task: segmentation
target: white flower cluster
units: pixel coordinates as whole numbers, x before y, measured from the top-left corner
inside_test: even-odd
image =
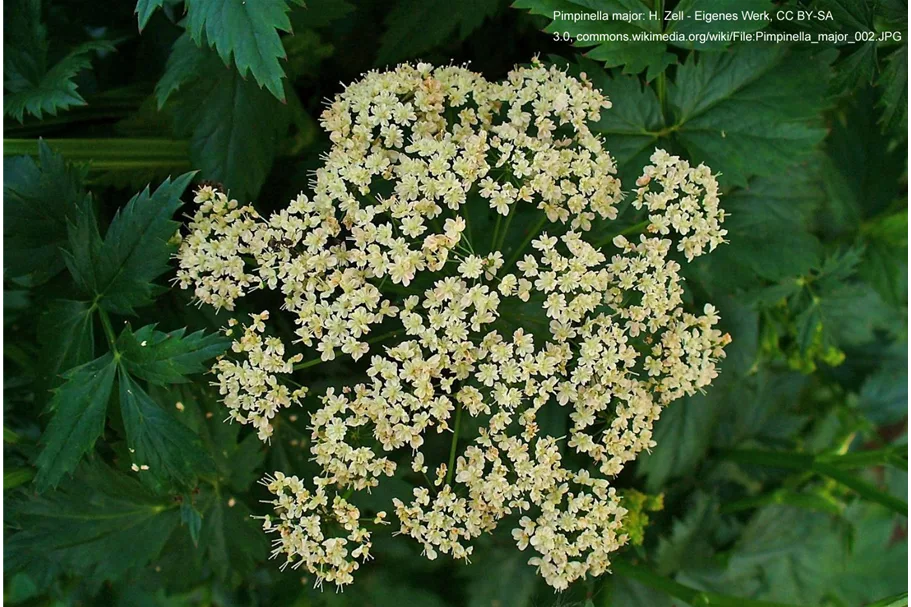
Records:
[[[588,127],[610,103],[590,83],[537,63],[513,71],[503,83],[491,83],[464,68],[401,65],[393,71],[373,72],[338,96],[321,118],[333,144],[315,178],[313,199],[300,195],[288,209],[265,219],[208,187],[198,193],[199,208],[180,249],[178,282],[203,302],[232,310],[236,299],[253,288],[279,289],[296,323],[297,340],[330,361],[338,350],[355,358],[371,353],[365,379],[356,385],[326,390],[311,417],[311,451],[321,471],[308,490],[301,481],[278,474],[268,484],[281,520],[275,554],[341,586],[347,583],[370,544],[343,492],[369,490],[396,473],[403,458],[421,481],[409,502],[393,500],[399,532],[416,540],[431,560],[441,553],[468,559],[472,540],[508,519],[519,521],[512,533],[520,549],[538,553],[529,561],[556,590],[610,568],[609,554],[627,541],[621,526],[625,511],[609,481],[643,450],[653,446],[652,427],[665,404],[710,385],[730,338],[714,328],[719,318],[709,304],[700,316],[683,311],[681,266],[674,258],[675,246],[689,261],[723,243],[717,184],[710,171],[657,150],[639,182],[634,207],[648,209],[649,225],[636,243],[619,236],[603,251],[585,240],[595,218],[615,219],[622,194],[613,159]],[[218,385],[234,420],[255,425],[263,439],[270,437],[272,416],[304,395],[281,384],[301,355],[286,358],[284,344],[264,334],[267,313],[257,315],[233,347],[244,358],[217,362]],[[542,212],[550,224],[513,267],[497,249],[476,253],[462,207],[480,202],[509,219],[520,204]],[[405,334],[401,342],[370,353],[367,334],[387,317],[398,320]],[[452,434],[452,456],[429,469],[423,449],[429,432]],[[541,410],[565,410],[571,423],[567,437],[550,436],[538,423]],[[591,459],[591,470],[575,471],[563,463],[566,448]],[[325,525],[340,523],[359,549],[348,550],[344,538],[324,538]],[[426,273],[431,286],[392,296]],[[476,435],[459,440],[462,425],[478,428]]]

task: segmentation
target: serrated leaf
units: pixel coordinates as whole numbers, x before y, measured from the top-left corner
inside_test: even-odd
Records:
[[[291,25],[288,15],[289,6],[285,0],[271,0],[267,2],[225,2],[221,0],[187,0],[186,28],[195,43],[199,46],[211,45],[215,48],[225,65],[235,64],[241,78],[251,74],[257,83],[281,101],[285,100],[283,68],[279,60],[286,57],[278,31],[291,32]]]
[[[151,399],[148,394],[121,368],[119,379],[121,412],[128,443],[134,463],[139,466],[148,466],[148,470],[141,470],[141,474],[148,474],[157,478],[170,478],[187,487],[195,481],[197,474],[212,471],[213,465],[210,456],[203,450],[201,441],[197,435]]]
[[[670,535],[660,538],[655,555],[656,572],[665,576],[672,574],[685,567],[697,567],[708,564],[714,552],[711,542],[713,531],[720,523],[717,500],[708,494],[701,492],[696,492],[689,501],[681,518],[674,520]]]
[[[908,84],[907,80],[908,68],[908,46],[907,42],[886,57],[885,66],[877,83],[882,90],[882,94],[880,104],[883,109],[881,124],[884,131],[889,131],[900,136],[907,136]]]
[[[660,419],[655,423],[654,439],[657,444],[650,453],[641,454],[637,461],[637,474],[646,478],[646,490],[651,493],[657,493],[668,480],[692,472],[702,459],[710,447],[712,432],[720,405],[717,390],[713,390],[708,396],[700,395],[685,398],[668,406],[662,413]]]
[[[866,378],[861,387],[858,400],[858,409],[877,426],[881,426],[898,422],[907,415],[908,405],[908,387],[907,356],[906,352],[903,360],[884,365]]]
[[[4,271],[6,276],[33,286],[47,281],[65,267],[60,248],[67,243],[67,222],[75,220],[80,208],[90,204],[83,187],[86,170],[66,163],[61,155],[53,152],[42,139],[38,141],[39,157],[37,164],[30,156],[18,156],[4,159],[5,170],[3,216],[4,220]]]
[[[661,131],[664,122],[658,100],[651,87],[642,85],[638,79],[620,76],[612,77],[590,60],[581,59],[578,66],[610,100],[613,107],[602,111],[600,119],[592,128],[605,136],[605,145],[617,163],[622,183],[631,185],[641,173],[641,168],[646,165],[656,145],[657,133]]]
[[[203,519],[201,514],[185,496],[180,508],[181,522],[187,527],[194,545],[198,547],[200,534]]]
[[[6,503],[9,510],[7,522],[17,532],[4,539],[7,558],[12,555],[10,568],[17,569],[34,560],[55,564],[70,573],[96,582],[119,579],[128,572],[143,567],[157,556],[168,537],[179,521],[179,515],[167,496],[161,497],[151,493],[134,480],[99,463],[83,463],[73,479],[66,482],[57,491]]]
[[[691,569],[678,576],[679,582],[699,588],[749,598],[808,605],[818,605],[835,575],[842,568],[843,546],[837,524],[827,516],[787,506],[770,506],[757,511],[746,527],[722,568],[705,570]]]
[[[164,5],[165,0],[138,0],[134,11],[137,16],[138,28],[141,32],[147,24],[153,13]]]
[[[761,46],[748,44],[729,53],[692,55],[678,70],[674,82],[669,88],[668,99],[676,114],[676,139],[687,150],[693,162],[705,162],[716,172],[723,174],[728,184],[744,186],[752,175],[769,176],[786,169],[807,156],[827,134],[818,117],[825,104],[831,56],[797,51],[784,45]]]
[[[752,177],[777,175],[807,158],[826,134],[819,116],[826,103],[829,56],[798,51],[783,45],[768,46],[744,45],[723,53],[694,53],[677,71],[674,81],[668,85],[667,97],[671,113],[662,117],[655,94],[648,86],[644,91],[637,80],[622,76],[608,77],[591,62],[582,62],[583,69],[611,98],[616,107],[602,110],[602,119],[592,130],[604,136],[606,147],[616,154],[619,163],[628,158],[627,170],[620,176],[627,185],[644,162],[656,146],[681,154],[694,164],[704,162],[718,174],[721,184],[745,186]]]
[[[557,42],[572,43],[578,47],[594,47],[585,54],[588,58],[601,62],[608,68],[623,67],[624,74],[636,74],[646,71],[646,81],[651,81],[667,67],[677,62],[676,56],[668,51],[668,43],[647,37],[678,34],[682,37],[703,36],[704,41],[670,41],[672,45],[682,48],[704,50],[721,50],[730,43],[719,38],[732,31],[754,32],[763,28],[769,23],[763,19],[744,21],[720,21],[709,24],[695,19],[695,11],[711,13],[739,13],[743,11],[763,11],[774,7],[768,0],[683,0],[674,9],[682,18],[665,21],[665,12],[655,10],[654,6],[641,0],[517,0],[512,6],[552,20],[544,31],[554,36]],[[626,18],[613,18],[624,14]]]
[[[122,356],[121,363],[130,374],[155,384],[162,385],[189,381],[186,376],[206,371],[208,367],[204,363],[224,352],[231,341],[219,334],[206,334],[201,330],[185,336],[185,328],[166,333],[155,330],[156,325],[147,325],[134,332],[130,327],[125,328],[117,339],[117,347]]]
[[[113,51],[115,46],[105,41],[92,41],[78,45],[53,65],[48,65],[48,46],[46,30],[41,21],[41,2],[37,0],[20,0],[7,3],[6,18],[6,37],[4,47],[4,113],[22,122],[26,113],[41,119],[45,113],[53,115],[74,106],[85,105],[85,101],[78,92],[74,77],[80,72],[91,66],[91,56],[98,51]]]
[[[65,474],[74,470],[84,454],[91,450],[104,428],[106,412],[112,389],[116,366],[113,355],[109,353],[91,362],[71,370],[64,375],[66,381],[55,392],[50,405],[54,414],[40,441],[44,447],[36,461],[39,471],[36,477],[36,484],[40,492],[56,486]]]
[[[42,347],[42,372],[50,379],[71,368],[88,362],[94,358],[94,340],[93,319],[94,309],[90,302],[67,300],[53,300],[38,319],[38,340]]]
[[[160,288],[152,282],[168,269],[174,246],[169,242],[179,225],[171,218],[181,203],[180,198],[194,174],[188,173],[173,180],[167,179],[152,194],[148,188],[133,197],[115,216],[102,242],[93,215],[86,209],[69,229],[69,249],[65,255],[68,267],[78,286],[97,300],[100,307],[110,312],[120,314],[133,314],[135,308],[150,304]]]
[[[481,25],[485,20],[498,12],[503,4],[500,0],[466,0],[456,3],[450,3],[445,6],[436,0],[398,0],[388,13],[385,19],[386,30],[382,35],[376,63],[380,65],[388,65],[404,59],[413,58],[429,51],[443,42],[454,39],[463,40]]]
[[[718,293],[729,293],[732,288],[748,288],[757,284],[760,278],[778,282],[790,277],[802,276],[820,263],[822,246],[817,236],[811,232],[810,218],[826,198],[819,171],[815,163],[797,165],[773,177],[758,177],[750,181],[748,186],[723,197],[722,204],[727,216],[724,226],[730,246],[721,247],[711,255],[700,259],[696,265],[703,275],[706,288]]]
[[[289,108],[233,70],[225,70],[213,52],[196,47],[186,35],[177,40],[169,58],[166,72],[155,91],[160,106],[172,99],[176,131],[191,139],[190,154],[195,166],[199,167],[203,177],[223,183],[236,198],[245,199],[256,196],[270,169],[282,136],[286,134],[290,118]]]

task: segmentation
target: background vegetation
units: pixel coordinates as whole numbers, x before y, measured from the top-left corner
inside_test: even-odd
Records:
[[[867,605],[905,591],[907,570],[907,3],[903,0],[815,0],[810,7],[832,12],[834,20],[753,25],[779,31],[899,32],[901,38],[837,46],[799,44],[679,47],[660,43],[596,45],[582,49],[554,39],[553,32],[635,32],[635,25],[551,22],[553,10],[731,10],[776,8],[766,0],[518,0],[513,7],[496,0],[367,0],[355,3],[338,0],[144,0],[125,2],[11,0],[5,3],[4,118],[4,600],[13,605],[397,605],[496,607],[531,605],[665,606],[672,605]],[[238,200],[255,200],[262,213],[284,205],[303,188],[328,141],[315,122],[324,101],[367,70],[418,57],[435,63],[466,62],[493,81],[535,54],[585,72],[614,102],[597,127],[622,168],[636,173],[656,144],[721,171],[730,244],[691,267],[688,297],[719,304],[724,328],[734,336],[721,377],[706,395],[674,403],[657,425],[657,447],[616,479],[626,493],[633,544],[615,559],[615,575],[583,582],[560,596],[547,589],[504,533],[479,542],[472,566],[423,559],[409,541],[376,539],[374,560],[345,594],[319,593],[300,571],[279,571],[253,513],[262,513],[260,475],[276,469],[307,473],[306,415],[283,415],[268,449],[246,428],[228,424],[203,372],[226,344],[214,331],[227,321],[191,305],[187,292],[165,288],[173,272],[167,240],[183,216],[177,209],[190,179],[220,181]],[[318,388],[347,381],[357,365],[342,359],[304,370],[303,381]],[[516,220],[506,243],[518,247],[531,223]],[[149,473],[131,471],[131,451],[154,463]],[[256,310],[279,305],[265,294],[245,304]],[[635,226],[640,219],[629,207],[616,226]],[[665,31],[694,28],[667,22]]]

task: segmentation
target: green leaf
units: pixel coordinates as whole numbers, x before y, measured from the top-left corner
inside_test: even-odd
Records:
[[[858,409],[869,419],[878,426],[886,425],[899,422],[907,415],[908,395],[907,354],[903,359],[883,366],[867,377],[861,387],[858,402]]]
[[[134,13],[137,15],[138,27],[140,32],[144,29],[153,13],[164,5],[165,0],[138,0]]]
[[[240,77],[246,77],[249,72],[260,87],[264,87],[279,100],[285,101],[283,69],[279,60],[286,57],[278,31],[291,32],[291,25],[288,15],[289,6],[287,0],[271,0],[267,2],[249,2],[213,0],[187,0],[187,13],[186,28],[195,43],[199,46],[210,45],[215,48],[225,65],[235,64]]]
[[[706,267],[706,283],[721,281],[723,289],[733,286],[751,287],[758,282],[757,277],[773,281],[804,275],[821,260],[822,248],[818,238],[811,232],[810,218],[825,196],[818,173],[812,166],[799,165],[774,177],[759,177],[750,181],[748,186],[723,197],[722,204],[727,216],[724,226],[728,233],[729,246],[721,247],[698,264]]]
[[[176,130],[191,140],[190,154],[194,164],[200,168],[203,177],[223,183],[240,200],[255,196],[266,179],[282,137],[287,133],[290,117],[289,108],[233,70],[225,70],[210,50],[197,48],[187,36],[177,39],[169,59],[166,73],[155,89],[160,107],[173,96],[174,121]]]
[[[880,104],[883,109],[881,124],[884,131],[889,131],[900,136],[906,136],[907,128],[908,84],[907,80],[908,68],[908,45],[906,41],[904,44],[890,54],[886,59],[886,64],[877,83],[882,90],[882,94]]]
[[[186,376],[206,371],[207,367],[204,363],[224,352],[231,341],[219,334],[205,334],[203,330],[185,336],[185,329],[180,329],[167,333],[155,330],[156,325],[147,325],[134,332],[130,327],[125,328],[117,339],[117,349],[122,354],[121,363],[130,374],[155,384],[163,385],[190,381]]]
[[[650,82],[668,66],[677,63],[677,57],[669,52],[665,42],[643,37],[661,35],[687,37],[691,35],[706,37],[703,41],[671,41],[678,48],[705,50],[720,50],[726,48],[730,42],[712,38],[734,31],[755,32],[769,24],[765,19],[714,22],[710,24],[695,20],[695,11],[714,13],[738,13],[745,11],[762,11],[772,9],[773,5],[768,0],[684,0],[674,7],[675,15],[681,18],[665,21],[665,14],[655,10],[653,4],[637,0],[517,0],[512,7],[529,10],[533,14],[546,17],[552,21],[543,31],[552,35],[557,42],[572,43],[578,47],[593,47],[585,56],[602,63],[609,68],[622,66],[624,74],[637,74],[647,70],[646,79]],[[629,18],[613,18],[624,14]]]
[[[528,557],[523,553],[518,551],[512,545],[505,549],[488,549],[478,555],[477,562],[468,567],[464,573],[467,578],[467,607],[489,607],[495,605],[501,607],[523,607],[529,604],[533,597],[538,578],[533,567],[527,564]]]
[[[605,143],[618,166],[622,183],[631,185],[641,173],[642,167],[648,164],[648,159],[654,150],[658,134],[665,125],[658,99],[651,87],[642,85],[637,78],[609,75],[590,59],[581,59],[578,65],[599,89],[608,96],[612,104],[610,109],[602,110],[600,120],[593,126],[593,130],[605,134]]]
[[[826,135],[818,115],[825,105],[831,55],[798,51],[784,45],[761,46],[747,45],[728,53],[693,55],[680,67],[668,93],[669,101],[675,112],[675,138],[687,150],[693,162],[705,162],[716,172],[723,173],[728,184],[745,186],[752,175],[770,176],[786,169],[807,156]]]
[[[178,224],[170,218],[181,204],[180,198],[194,174],[188,172],[172,181],[168,179],[151,194],[149,188],[136,195],[114,217],[102,242],[94,218],[88,210],[82,213],[69,232],[69,249],[65,256],[71,273],[81,289],[94,296],[103,309],[116,314],[132,314],[136,308],[150,304],[161,288],[152,282],[168,269],[174,247],[169,241],[176,232]]]
[[[203,523],[200,535],[200,544],[204,550],[206,564],[211,567],[220,579],[228,579],[233,573],[243,575],[253,570],[256,564],[265,560],[269,543],[267,537],[252,518],[252,514],[248,507],[237,499],[233,500],[217,493],[212,495],[210,505],[204,512]]]
[[[181,522],[187,526],[192,540],[195,546],[198,546],[200,533],[202,526],[202,515],[192,504],[189,499],[185,496],[180,508]]]
[[[666,407],[655,425],[654,439],[657,444],[650,453],[642,453],[637,460],[637,474],[646,478],[646,490],[651,493],[657,493],[669,479],[685,475],[693,471],[708,451],[716,418],[719,410],[718,391],[714,390],[708,396],[700,395],[685,398]]]
[[[160,497],[151,493],[134,480],[99,463],[85,463],[79,469],[75,477],[62,485],[59,490],[44,495],[8,502],[7,524],[16,532],[6,537],[5,553],[11,569],[21,569],[30,561],[49,562],[59,566],[69,573],[97,582],[119,579],[128,572],[143,567],[156,557],[170,534],[179,522],[179,515],[167,496]]]
[[[45,282],[66,267],[60,249],[67,241],[67,222],[75,219],[81,207],[90,204],[83,187],[86,170],[66,163],[61,155],[53,152],[42,139],[38,141],[39,161],[25,155],[4,159],[5,170],[3,216],[4,222],[4,271],[6,276],[32,286]]]
[[[41,345],[42,372],[50,379],[71,368],[91,361],[94,357],[94,331],[93,316],[94,310],[90,302],[67,300],[53,300],[38,319],[38,340]]]
[[[103,432],[108,403],[112,389],[116,365],[112,354],[108,353],[91,362],[71,370],[65,374],[65,383],[55,391],[51,404],[54,414],[40,441],[44,446],[36,461],[39,471],[36,477],[36,484],[40,492],[56,486],[66,473],[74,470],[84,454],[92,449],[97,439]]]
[[[661,575],[670,575],[686,567],[698,567],[708,565],[714,553],[711,543],[713,533],[720,523],[717,500],[704,492],[696,492],[689,501],[682,517],[673,522],[670,535],[659,539],[655,556],[656,572]]]
[[[7,3],[5,12],[7,34],[4,45],[4,113],[22,122],[27,112],[40,120],[45,113],[55,116],[57,112],[76,106],[85,105],[85,101],[78,92],[74,77],[91,66],[91,56],[100,51],[113,51],[115,46],[105,41],[92,41],[78,45],[53,65],[48,65],[48,45],[46,29],[41,22],[41,0],[19,0]]]
[[[826,212],[819,219],[827,235],[853,235],[864,223],[865,219],[878,216],[888,211],[901,193],[895,186],[907,171],[907,159],[903,148],[891,144],[890,137],[881,133],[876,123],[878,113],[872,109],[876,98],[873,90],[861,89],[842,105],[834,115],[831,124],[831,133],[826,142],[829,161],[822,168],[827,200]]]
[[[148,474],[157,478],[170,478],[187,487],[195,482],[197,474],[211,471],[213,467],[211,458],[203,449],[201,441],[197,435],[151,399],[148,394],[121,368],[119,379],[121,412],[128,443],[135,465],[148,466],[148,470],[141,470],[139,474]]]
[[[825,106],[830,55],[798,51],[784,45],[744,45],[723,53],[694,53],[677,71],[675,79],[668,87],[669,115],[662,116],[656,95],[649,87],[642,89],[637,79],[616,75],[610,78],[591,61],[583,61],[580,66],[613,102],[614,107],[602,111],[602,117],[592,130],[604,136],[605,143],[625,170],[620,174],[624,184],[631,184],[655,148],[660,147],[682,154],[695,165],[703,161],[717,173],[722,184],[745,186],[756,176],[777,176],[808,157],[826,134],[819,115]]]
[[[15,468],[8,468],[3,470],[3,490],[13,489],[29,482],[35,475],[35,471],[31,468],[17,467]]]
[[[486,20],[498,12],[503,4],[500,0],[465,0],[455,3],[450,3],[445,6],[437,0],[398,0],[388,13],[385,19],[386,30],[382,35],[376,63],[380,65],[388,65],[404,59],[414,58],[433,49],[445,41],[464,40]]]
[[[818,605],[842,564],[843,547],[837,525],[827,516],[791,507],[775,505],[760,509],[752,518],[721,568],[689,568],[676,578],[682,583],[702,589],[762,600],[786,602],[790,604]]]

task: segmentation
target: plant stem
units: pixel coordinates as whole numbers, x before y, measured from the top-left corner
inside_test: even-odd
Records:
[[[507,263],[503,267],[501,271],[503,274],[507,273],[518,260],[528,245],[538,234],[547,222],[548,220],[545,214],[534,227],[529,232],[527,236],[513,254]]]
[[[453,435],[451,442],[448,466],[447,468],[446,483],[448,486],[450,483],[454,474],[457,446],[459,436],[462,408],[460,403],[457,403],[456,408],[455,425]]]
[[[729,502],[722,504],[719,510],[723,514],[752,509],[771,504],[783,504],[815,511],[821,511],[836,515],[840,514],[842,510],[838,503],[825,496],[814,493],[803,493],[782,488],[772,492]]]
[[[112,351],[114,352],[116,357],[117,351],[115,347],[116,338],[110,319],[106,311],[99,307],[97,309],[102,322],[102,325]]]
[[[89,162],[92,169],[99,171],[134,169],[190,167],[188,141],[156,138],[68,139],[43,139],[50,148],[74,162]],[[25,155],[38,155],[38,144],[36,139],[4,139],[4,156]]]
[[[894,453],[877,456],[884,461],[877,460],[875,464],[870,464],[871,457],[860,458],[858,454],[830,454],[818,455],[790,452],[778,452],[741,449],[721,450],[720,455],[722,459],[739,463],[811,472],[824,476],[856,492],[863,498],[880,504],[906,517],[908,508],[907,502],[882,491],[869,483],[845,472],[840,463],[847,462],[847,468],[865,465],[874,465],[893,463]]]
[[[511,207],[497,241],[496,242],[493,251],[502,251],[510,225],[515,214],[519,203],[515,202]]]
[[[694,607],[698,606],[715,607],[794,607],[784,604],[736,597],[698,590],[659,575],[644,567],[632,564],[622,559],[617,559],[612,562],[612,569],[614,573],[636,581],[650,588],[660,591],[685,602]]]

